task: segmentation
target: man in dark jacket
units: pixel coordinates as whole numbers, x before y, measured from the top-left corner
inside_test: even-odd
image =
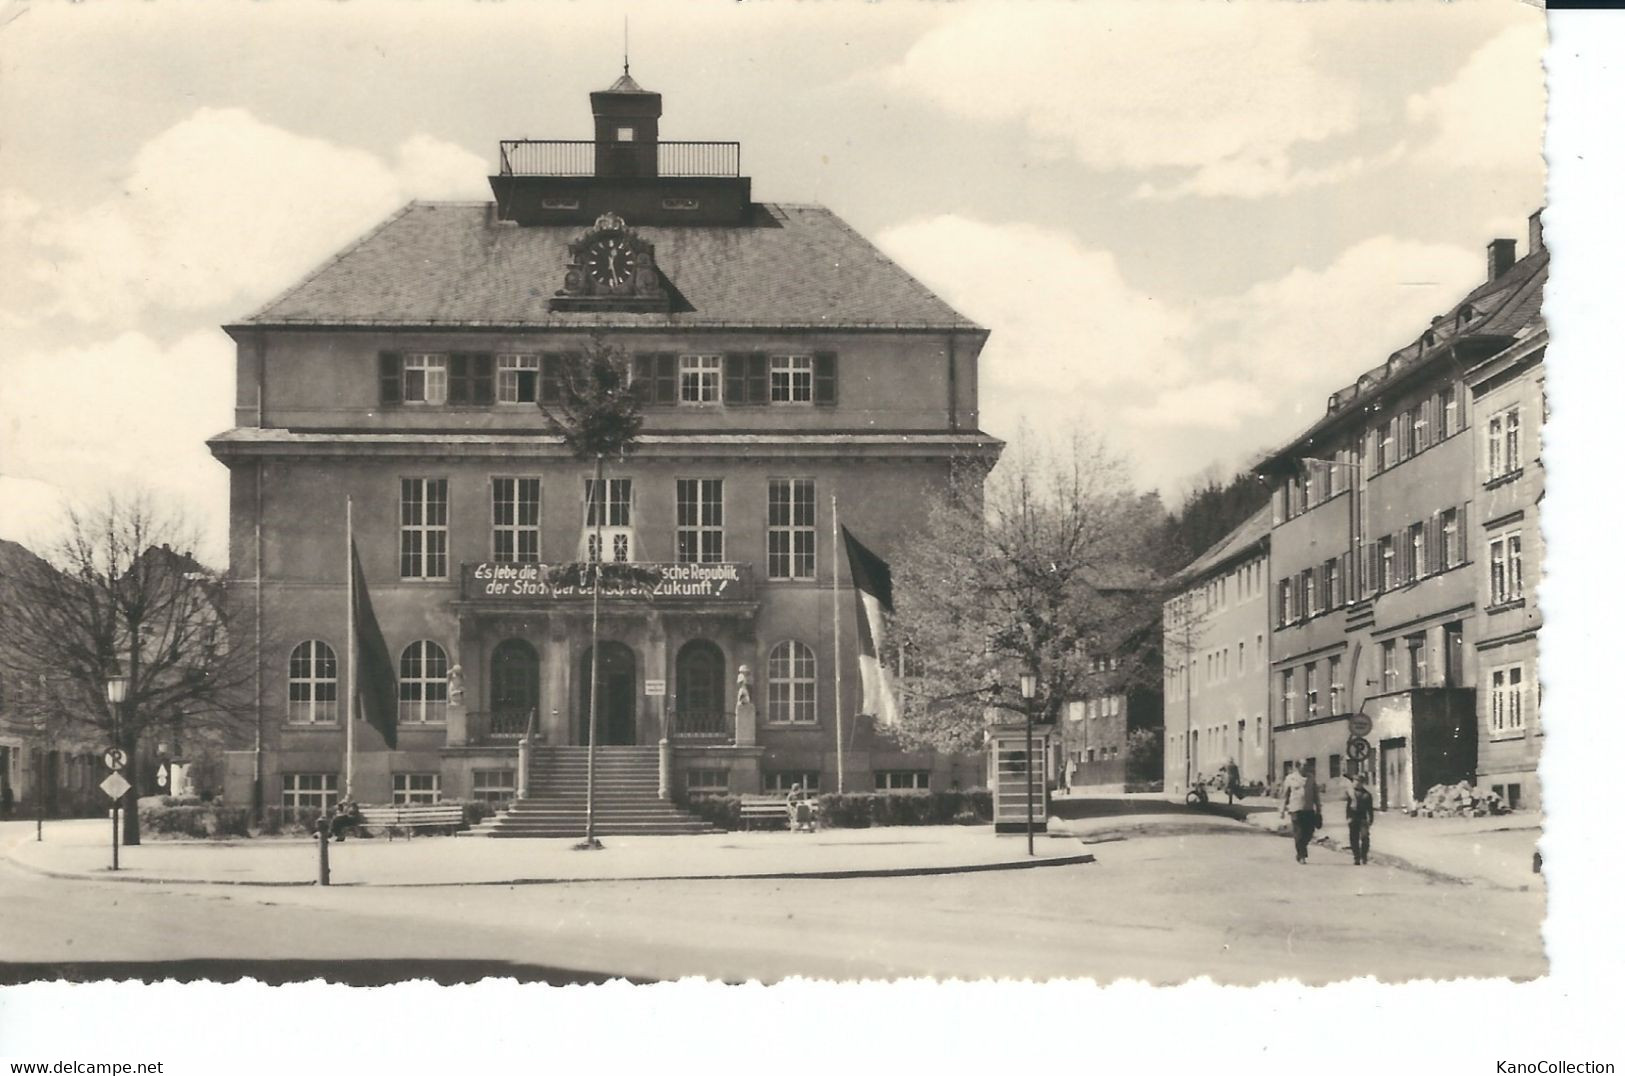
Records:
[[[1354,776],[1353,785],[1344,795],[1349,832],[1349,845],[1356,865],[1362,865],[1368,862],[1370,843],[1370,831],[1374,816],[1374,801],[1371,793],[1367,787],[1365,778],[1363,774]]]

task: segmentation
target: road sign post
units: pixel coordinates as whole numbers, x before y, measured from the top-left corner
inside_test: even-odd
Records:
[[[111,813],[113,823],[112,834],[112,870],[119,870],[119,820],[120,800],[132,786],[116,768],[99,786],[108,795],[113,802]],[[121,763],[124,759],[124,753],[117,749],[112,749],[103,758],[111,765],[116,757]]]

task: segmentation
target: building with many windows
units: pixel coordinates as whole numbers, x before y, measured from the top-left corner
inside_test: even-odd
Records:
[[[1476,486],[1480,508],[1474,540],[1479,562],[1479,621],[1475,644],[1479,672],[1477,777],[1513,806],[1538,806],[1540,799],[1537,774],[1542,736],[1537,654],[1541,615],[1536,599],[1543,546],[1539,513],[1545,490],[1540,436],[1546,419],[1545,356],[1547,333],[1540,311],[1549,262],[1537,212],[1530,220],[1527,280],[1500,316],[1511,344],[1466,371],[1478,431]]]
[[[1174,581],[1176,593],[1164,603],[1162,724],[1165,736],[1163,788],[1169,794],[1181,796],[1202,779],[1215,777],[1234,761],[1243,785],[1270,782],[1269,685],[1269,601],[1270,511],[1264,507],[1184,568]]]
[[[398,748],[358,721],[355,794],[362,802],[514,798],[531,774],[517,772],[516,742],[533,729],[544,759],[587,743],[590,589],[555,569],[598,556],[657,569],[660,583],[604,597],[599,652],[599,742],[651,766],[662,741],[672,794],[834,788],[838,770],[854,790],[980,785],[981,762],[904,753],[855,714],[861,698],[851,621],[837,656],[834,617],[851,615],[833,515],[884,558],[924,523],[926,496],[961,463],[990,466],[1002,446],[978,429],[977,359],[986,337],[823,206],[754,202],[734,144],[660,141],[661,98],[626,77],[591,97],[596,137],[582,142],[504,141],[489,203],[411,203],[251,317],[224,328],[237,345],[236,426],[209,443],[231,474],[231,603],[259,647],[258,748],[232,754],[228,795],[296,806],[328,805],[340,792],[347,692],[345,506],[350,497],[361,566],[398,676]],[[563,357],[601,341],[631,356],[646,406],[635,453],[606,462],[601,486],[544,422],[540,409],[558,401]]]
[[[1491,428],[1465,374],[1514,347],[1538,304],[1545,252],[1516,260],[1514,240],[1498,239],[1489,244],[1487,279],[1408,345],[1328,399],[1325,417],[1266,459],[1262,469],[1273,478],[1273,521],[1270,535],[1272,716],[1277,767],[1299,759],[1310,761],[1325,781],[1358,769],[1374,776],[1380,806],[1404,808],[1433,785],[1473,777],[1479,765],[1480,703],[1493,673],[1473,659],[1484,633],[1484,567],[1498,555],[1505,565],[1509,547],[1490,548],[1500,531],[1477,540],[1486,524],[1508,514],[1490,506],[1475,466],[1476,444]],[[1353,714],[1370,723],[1367,759],[1350,759]]]

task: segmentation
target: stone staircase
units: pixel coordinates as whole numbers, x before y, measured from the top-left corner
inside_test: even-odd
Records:
[[[658,796],[659,747],[606,746],[597,748],[595,775],[595,835],[668,835],[718,832],[715,828]],[[587,796],[587,747],[538,747],[531,762],[528,797],[514,802],[506,811],[475,827],[472,834],[496,837],[582,837],[585,831]]]

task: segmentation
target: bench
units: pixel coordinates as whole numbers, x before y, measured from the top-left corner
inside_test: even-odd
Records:
[[[751,821],[760,819],[773,820],[784,823],[788,826],[789,819],[787,805],[787,795],[742,795],[740,799],[739,816],[746,829],[750,828]]]
[[[410,839],[413,828],[448,826],[454,827],[453,832],[465,825],[465,808],[458,804],[422,804],[418,805],[364,805],[360,807],[359,825],[370,828],[384,828],[391,840],[396,828],[404,829]]]

